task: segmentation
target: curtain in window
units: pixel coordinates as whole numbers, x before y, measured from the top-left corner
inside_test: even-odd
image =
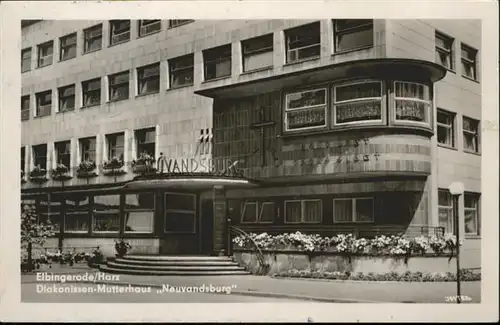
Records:
[[[304,201],[304,212],[303,221],[306,222],[320,222],[321,220],[321,208],[322,202],[320,201]]]
[[[349,200],[334,200],[334,221],[339,222],[347,222],[352,221],[353,212],[352,205],[352,200],[348,199]]]
[[[299,201],[295,202],[286,202],[285,205],[285,214],[286,222],[293,223],[302,221],[301,220],[301,203],[302,202]]]

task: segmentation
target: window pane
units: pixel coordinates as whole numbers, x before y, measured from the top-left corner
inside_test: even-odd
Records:
[[[93,231],[113,231],[118,232],[120,228],[120,195],[103,195],[101,196],[95,196],[93,209],[94,213],[93,220]]]
[[[304,212],[303,221],[306,222],[321,222],[322,202],[323,201],[310,201],[306,200],[305,202],[304,200]]]
[[[154,210],[155,208],[155,200],[154,193],[138,193],[136,194],[127,194],[125,197],[126,202],[125,203],[125,209],[149,209]]]
[[[344,123],[361,121],[368,120],[382,120],[381,109],[381,101],[365,101],[363,102],[358,102],[346,104],[336,104],[335,109],[336,123]]]
[[[272,222],[274,221],[275,211],[275,207],[274,202],[264,202],[261,206],[261,208],[259,220],[261,222]]]
[[[464,197],[464,207],[467,208],[471,208],[475,209],[477,208],[477,204],[478,200],[476,196],[468,194],[465,194]]]
[[[443,127],[438,125],[437,132],[437,137],[438,143],[449,145],[449,146],[453,146],[453,141],[452,128]]]
[[[371,25],[373,24],[373,20],[367,19],[336,19],[335,22],[336,31],[342,31],[348,29],[359,27],[366,25]]]
[[[302,202],[299,201],[295,202],[285,202],[285,221],[291,223],[297,223],[301,221],[302,209],[301,203]]]
[[[303,110],[299,110],[286,112],[287,124],[289,130],[296,129],[308,127],[313,127],[322,126],[326,125],[326,111],[324,106],[319,108],[315,108]]]
[[[377,82],[372,83],[366,83],[343,86],[335,87],[335,102],[343,101],[359,99],[367,98],[380,97],[382,96],[381,91],[381,84]]]
[[[89,210],[89,197],[87,196],[79,196],[73,195],[68,198],[66,198],[66,211],[73,212],[88,212]]]
[[[36,207],[36,212],[38,215],[38,223],[50,221],[54,225],[57,233],[59,231],[61,223],[61,219],[62,205],[60,201],[56,200],[49,200],[46,197],[41,199]]]
[[[125,231],[130,232],[153,232],[154,211],[127,211],[123,214],[125,214]]]
[[[346,199],[348,200],[334,200],[334,221],[339,222],[350,222],[352,221],[353,213],[352,200],[350,199]]]
[[[267,52],[263,52],[245,56],[244,59],[244,71],[249,71],[263,68],[272,66],[273,64],[273,53],[274,52],[271,51]]]
[[[320,105],[326,105],[326,89],[320,89],[318,90],[314,90],[295,93],[287,94],[286,98],[287,102],[287,109],[292,109]]]
[[[243,209],[242,216],[242,222],[256,222],[257,220],[257,203],[255,202],[245,202]]]
[[[429,107],[427,103],[423,102],[419,102],[408,100],[396,100],[396,119],[399,120],[415,121],[422,122],[428,122],[427,115],[427,111]]]
[[[195,229],[194,225],[195,221],[194,213],[186,213],[167,211],[166,214],[166,231],[183,232],[193,232]]]
[[[90,216],[86,213],[72,213],[68,212],[66,213],[65,224],[65,231],[78,231],[85,232],[89,231],[89,225],[88,221]]]
[[[195,196],[193,195],[177,194],[166,194],[166,209],[175,210],[181,210],[194,211],[196,210],[195,201]]]
[[[450,193],[446,191],[438,191],[438,205],[441,206],[446,206],[450,207],[452,206],[451,197]]]
[[[452,208],[446,208],[440,207],[438,208],[439,220],[439,226],[445,228],[445,233],[453,233],[454,231],[453,227]]]
[[[478,225],[477,214],[477,210],[473,210],[465,209],[464,213],[465,227],[465,233],[468,234],[478,234]]]
[[[351,50],[359,48],[366,47],[373,45],[373,28],[362,30],[350,33],[341,34],[337,36],[337,44],[336,51],[344,51]]]
[[[374,221],[374,214],[373,216],[374,210],[373,203],[373,199],[357,199],[355,200],[356,208],[356,219],[354,219],[358,222],[369,222]]]

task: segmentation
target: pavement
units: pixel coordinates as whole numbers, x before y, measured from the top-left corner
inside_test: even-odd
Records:
[[[223,302],[230,301],[234,302],[247,301],[256,301],[249,297],[268,298],[274,302],[281,299],[290,302],[289,300],[343,303],[389,303],[393,302],[408,303],[449,303],[456,294],[456,282],[382,282],[281,278],[275,278],[267,276],[242,275],[226,276],[164,276],[112,275],[82,266],[75,267],[62,267],[47,269],[47,272],[57,274],[94,274],[94,279],[85,283],[81,281],[70,281],[66,284],[72,283],[84,286],[104,284],[110,287],[144,287],[156,292],[165,291],[162,296],[174,296],[167,290],[178,290],[175,294],[181,301],[198,302]],[[481,281],[462,282],[461,294],[468,297],[464,303],[481,303]],[[46,283],[38,280],[34,274],[21,276],[23,300],[32,297],[37,284]],[[126,298],[127,301],[150,301],[154,295],[141,294],[141,299],[132,294],[132,298]],[[188,292],[197,290],[185,288],[200,288],[204,287],[206,292]],[[174,301],[178,298],[163,298],[167,301]],[[230,293],[224,292],[224,288],[230,288]],[[48,296],[40,293],[34,296]],[[217,290],[223,291],[219,293],[213,292]],[[210,293],[210,286],[214,287]],[[248,300],[242,299],[249,296]]]

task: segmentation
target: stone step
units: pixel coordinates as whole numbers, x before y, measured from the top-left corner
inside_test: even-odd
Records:
[[[237,264],[220,266],[216,265],[207,265],[203,266],[197,265],[186,265],[178,266],[180,265],[167,266],[159,265],[161,266],[142,265],[138,265],[122,263],[112,262],[108,262],[107,266],[118,269],[146,270],[163,271],[221,271],[246,270]]]
[[[157,255],[126,255],[120,258],[128,260],[151,261],[201,261],[233,261],[232,257],[224,256],[179,256]]]
[[[120,274],[141,275],[145,275],[168,276],[166,275],[175,276],[218,276],[241,275],[249,275],[250,272],[242,270],[213,271],[202,271],[198,270],[180,271],[167,271],[149,270],[127,269],[119,269],[105,265],[100,265],[100,271],[109,273]]]
[[[135,259],[115,258],[114,262],[122,264],[136,265],[157,266],[210,266],[230,266],[237,265],[239,264],[231,260],[147,260],[145,259],[141,260]]]

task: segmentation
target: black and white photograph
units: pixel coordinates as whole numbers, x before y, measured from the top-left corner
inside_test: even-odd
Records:
[[[145,309],[161,309],[177,320],[190,321],[199,305],[208,308],[206,320],[267,321],[291,320],[287,312],[299,312],[296,322],[336,321],[344,311],[343,321],[371,320],[355,311],[362,303],[374,321],[397,319],[396,312],[412,308],[414,320],[494,321],[498,308],[497,290],[498,284],[498,79],[498,28],[498,17],[490,14],[499,7],[487,2],[490,13],[452,17],[400,16],[369,13],[378,2],[366,6],[361,16],[355,9],[326,12],[296,0],[288,4],[305,11],[298,16],[273,11],[266,16],[245,17],[244,6],[211,16],[209,11],[225,2],[186,1],[179,12],[170,11],[175,1],[120,1],[104,3],[100,14],[91,14],[89,1],[65,6],[81,13],[48,9],[36,15],[36,4],[25,2],[29,14],[17,13],[8,28],[14,33],[7,39],[7,14],[22,6],[2,2],[1,41],[2,115],[2,200],[2,288],[12,284],[18,312],[2,307],[2,319],[12,319],[88,321],[98,317],[119,317],[111,308],[134,308],[137,320],[153,318]],[[322,316],[301,309],[303,305],[321,310]],[[254,11],[265,10],[264,1],[255,1]],[[486,34],[497,37],[485,44]],[[92,314],[83,311],[96,304]],[[122,6],[116,14],[108,8]],[[2,289],[1,300],[10,299]]]

